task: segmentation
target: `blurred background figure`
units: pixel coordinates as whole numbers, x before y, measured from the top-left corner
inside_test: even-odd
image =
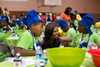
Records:
[[[42,21],[46,22],[46,16],[44,12],[42,15]]]
[[[52,22],[54,22],[57,18],[55,12],[52,17]]]
[[[68,24],[69,25],[71,20],[70,16],[72,9],[71,7],[67,7],[63,13],[61,14],[60,19],[64,19]]]

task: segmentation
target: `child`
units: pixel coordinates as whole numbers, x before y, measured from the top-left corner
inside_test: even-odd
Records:
[[[65,41],[70,42],[74,39],[70,37],[59,37],[58,34],[58,28],[57,24],[53,23],[49,23],[46,27],[45,32],[45,37],[44,37],[40,39],[40,43],[42,47],[43,51],[45,49],[56,47],[59,47],[61,42]]]
[[[26,28],[23,22],[21,22],[23,21],[19,19],[16,23],[17,23],[18,27],[17,25],[17,30],[24,29],[25,31]]]
[[[91,26],[94,22],[93,16],[90,14],[88,14],[84,16],[83,15],[82,20],[79,21],[79,24],[78,29],[80,33],[76,34],[72,42],[71,46],[74,47],[78,47],[82,48],[83,47],[87,47],[89,42],[93,42],[97,44],[98,45],[100,45],[100,36],[94,33],[93,34],[90,28]]]
[[[36,46],[38,40],[37,36],[38,38],[41,34],[43,29],[43,23],[38,16],[37,12],[34,10],[32,10],[28,12],[27,15],[27,19],[26,24],[28,25],[29,29],[30,30],[25,31],[20,37],[17,44],[16,53],[19,53],[23,56],[32,56],[36,54],[36,51],[35,51],[37,47],[36,48],[37,44]]]
[[[59,28],[58,29],[60,37],[61,36],[65,36],[66,33],[69,29],[69,27],[65,20],[61,19],[56,20],[55,22]]]
[[[71,13],[71,18],[70,27],[73,28],[77,31],[78,23],[78,21],[76,19],[76,15],[72,14]]]
[[[55,23],[58,25],[59,28],[58,28],[58,30],[61,37],[62,35],[66,37],[74,37],[76,35],[76,32],[74,28],[69,28],[68,24],[66,22],[65,20],[61,19],[55,21]],[[65,45],[66,46],[66,44],[68,44],[68,42],[63,42],[63,45]],[[65,32],[62,32],[65,31]],[[68,45],[67,45],[68,46]]]

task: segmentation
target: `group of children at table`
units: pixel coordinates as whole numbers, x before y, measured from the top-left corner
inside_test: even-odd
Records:
[[[80,32],[76,32],[76,30],[72,28],[69,28],[69,24],[64,20],[63,19],[59,19],[52,23],[50,23],[46,26],[45,31],[44,31],[43,26],[45,24],[38,16],[37,12],[34,10],[32,10],[28,12],[26,17],[21,20],[19,20],[19,24],[18,24],[21,29],[26,25],[28,30],[27,30],[19,37],[18,42],[16,46],[14,46],[16,54],[17,53],[19,53],[23,56],[32,56],[36,54],[36,50],[37,46],[40,46],[42,49],[43,50],[55,47],[59,47],[60,46],[62,42],[72,42],[70,46],[73,47],[79,47],[77,48],[87,47],[89,42],[94,42],[99,48],[100,46],[100,35],[98,35],[98,34],[91,31],[91,27],[94,23],[94,19],[92,15],[91,14],[87,14],[82,17],[81,20],[78,21],[78,31]],[[5,34],[0,33],[0,42],[3,42],[8,46],[12,48],[13,46],[9,46],[9,41],[8,43],[4,35]],[[60,27],[63,32],[67,32],[65,36],[66,37],[63,37],[59,36],[58,28]],[[37,38],[40,37],[40,36],[43,31],[44,33],[44,37],[40,39]],[[0,19],[0,28],[2,28],[2,24],[4,20]],[[0,58],[3,54],[3,51],[2,54],[0,51]],[[22,22],[22,20],[25,25],[22,24],[21,23],[21,22]],[[22,25],[20,27],[20,24]],[[66,44],[65,46],[67,46]]]

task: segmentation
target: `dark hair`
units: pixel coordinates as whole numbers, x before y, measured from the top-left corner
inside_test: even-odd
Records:
[[[54,28],[58,25],[55,23],[50,23],[46,26],[45,33],[45,39],[48,45],[49,44],[51,44],[49,42],[50,38],[53,34]]]
[[[74,15],[75,19],[76,19],[76,15],[72,13],[70,15],[72,20]]]
[[[69,10],[73,10],[72,9],[71,7],[67,7],[64,12],[65,14],[69,15],[69,13],[70,15]]]

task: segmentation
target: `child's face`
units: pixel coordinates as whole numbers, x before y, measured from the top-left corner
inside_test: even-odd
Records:
[[[59,35],[58,31],[58,27],[56,26],[54,29],[52,37],[56,39],[58,38],[58,33]]]
[[[78,29],[80,33],[83,33],[84,31],[88,31],[87,30],[79,21],[78,25]]]
[[[42,23],[39,21],[40,23],[33,26],[35,27],[32,27],[32,31],[34,34],[34,36],[38,36],[38,38],[41,34],[43,30],[43,23]]]
[[[26,26],[22,23],[21,25],[20,23],[20,27],[21,29]]]
[[[69,9],[68,12],[71,13],[71,9]]]
[[[68,26],[64,28],[62,28],[63,32],[67,32],[69,30],[69,26]]]

